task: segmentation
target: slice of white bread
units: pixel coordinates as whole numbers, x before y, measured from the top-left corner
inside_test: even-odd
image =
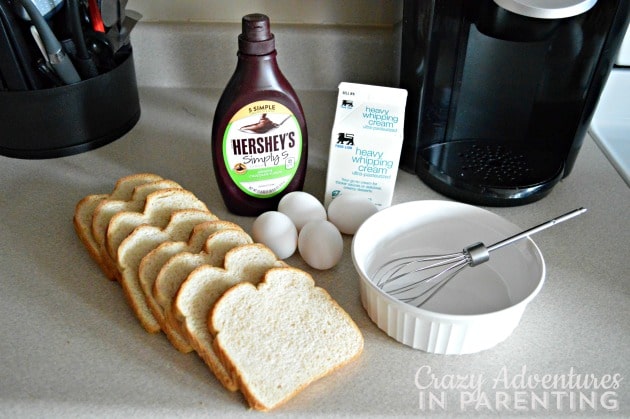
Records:
[[[112,257],[108,254],[106,247],[106,239],[108,226],[112,218],[118,213],[131,211],[136,212],[142,211],[145,205],[147,197],[152,193],[159,190],[170,189],[176,188],[181,189],[181,186],[170,180],[161,180],[144,183],[139,185],[134,188],[131,198],[127,200],[123,199],[112,199],[104,201],[97,206],[94,213],[92,221],[92,233],[96,242],[99,246],[99,253],[103,269],[106,275],[111,279],[117,279],[119,272],[115,262]]]
[[[154,182],[162,179],[160,176],[148,173],[141,173],[127,176],[119,179],[110,194],[97,194],[89,195],[80,200],[76,205],[73,220],[73,224],[78,236],[87,249],[89,254],[103,270],[100,254],[100,247],[92,232],[92,222],[94,213],[97,207],[104,201],[109,200],[126,201],[131,199],[135,187],[145,183]]]
[[[157,275],[153,290],[153,296],[160,306],[164,315],[165,323],[164,331],[169,337],[184,336],[189,343],[191,338],[184,334],[181,326],[173,312],[173,304],[177,293],[181,285],[185,281],[189,274],[202,265],[215,266],[222,266],[226,253],[231,249],[243,245],[252,243],[251,237],[241,229],[224,229],[211,234],[206,241],[201,251],[197,253],[183,252],[177,254],[168,260]]]
[[[247,283],[242,283],[231,288],[216,302],[209,320],[209,327],[215,336],[214,348],[226,367],[236,375],[239,386],[250,406],[258,410],[270,410],[285,402],[316,379],[326,375],[358,356],[363,349],[363,338],[358,328],[349,316],[330,296],[326,291],[316,286],[310,275],[295,268],[281,268],[268,271],[263,281],[257,286]]]
[[[78,202],[75,208],[73,219],[73,224],[76,232],[79,238],[86,248],[89,254],[102,270],[105,272],[100,255],[100,248],[93,235],[91,227],[94,211],[99,204],[109,198],[110,195],[106,194],[93,194],[85,197]]]
[[[128,237],[133,231],[137,227],[144,224],[163,228],[168,224],[171,214],[175,211],[185,209],[195,209],[210,212],[204,203],[197,198],[193,193],[187,190],[179,188],[170,188],[166,189],[161,189],[151,193],[147,196],[142,210],[140,211],[131,210],[118,212],[112,217],[107,227],[105,242],[105,246],[106,252],[112,260],[117,264],[117,256],[118,248],[124,239]]]
[[[162,243],[142,258],[138,271],[140,285],[149,307],[151,311],[169,340],[175,348],[182,352],[186,353],[193,350],[188,341],[178,330],[172,328],[168,328],[163,310],[153,295],[153,288],[159,272],[170,258],[179,253],[186,252],[196,253],[201,252],[206,241],[210,235],[218,231],[227,229],[238,230],[242,228],[234,223],[221,220],[203,222],[195,226],[187,241],[171,241]]]
[[[252,239],[236,224],[216,219],[202,202],[176,183],[151,174],[141,174],[119,179],[111,194],[90,195],[77,203],[73,220],[77,234],[88,250],[95,249],[93,257],[98,263],[104,255],[104,271],[109,268],[111,277],[118,277],[129,301],[144,301],[144,308],[132,310],[150,320],[142,324],[149,331],[164,330],[172,344],[183,352],[192,350],[191,343],[222,384],[231,390],[240,389],[253,407],[262,410],[274,408],[312,381],[355,357],[361,352],[363,340],[351,319],[325,292],[316,287],[308,274],[287,266],[268,250],[260,251],[262,245],[252,244]],[[292,378],[296,371],[295,360],[320,365],[317,369],[310,365]],[[278,377],[284,380],[284,389],[271,388]],[[256,283],[270,266],[259,288],[244,284]],[[215,272],[195,278],[197,272]],[[284,328],[289,327],[294,334],[289,336]],[[277,352],[275,359],[268,351]],[[319,347],[329,348],[318,353]],[[221,291],[236,284],[226,292]]]
[[[142,258],[162,243],[169,241],[181,241],[187,239],[196,225],[204,222],[216,220],[216,216],[207,211],[191,209],[193,210],[179,210],[172,212],[167,226],[163,228],[150,225],[141,225],[134,229],[132,233],[123,240],[118,248],[117,260],[120,271],[120,281],[127,300],[136,316],[147,331],[151,333],[157,333],[160,329],[160,325],[148,306],[147,302],[139,281],[139,268]]]
[[[227,289],[242,281],[257,283],[263,279],[265,273],[271,268],[288,266],[283,262],[278,260],[274,253],[268,248],[261,244],[250,244],[236,247],[227,252],[222,268],[205,265],[196,269],[188,276],[179,289],[173,305],[173,311],[177,320],[181,323],[193,347],[222,384],[229,390],[234,391],[238,389],[235,381],[217,357],[212,346],[213,338],[208,329],[208,317],[216,301]]]

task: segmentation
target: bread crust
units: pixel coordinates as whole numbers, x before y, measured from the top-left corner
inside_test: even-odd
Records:
[[[148,332],[155,333],[161,330],[160,324],[154,316],[148,305],[147,300],[142,290],[139,278],[139,266],[143,257],[161,243],[188,238],[196,224],[217,219],[214,215],[207,211],[195,209],[173,210],[165,227],[142,224],[137,227],[121,242],[117,252],[117,261],[121,275],[121,284],[131,307],[143,326]]]
[[[100,254],[100,247],[93,234],[92,229],[92,223],[94,214],[99,205],[103,202],[109,200],[121,200],[125,201],[131,199],[134,190],[138,185],[161,180],[160,176],[150,173],[139,173],[123,177],[117,180],[111,193],[107,194],[95,194],[89,195],[83,198],[76,204],[73,219],[73,225],[78,236],[92,258],[106,275],[111,278],[113,276],[103,261]]]
[[[197,268],[187,277],[180,287],[173,304],[173,311],[177,320],[181,322],[182,327],[196,351],[223,385],[229,390],[236,391],[238,387],[231,374],[217,357],[212,344],[212,337],[207,328],[207,320],[215,302],[226,289],[239,282],[247,281],[256,283],[261,280],[268,269],[280,266],[287,266],[284,262],[278,260],[274,253],[267,247],[258,243],[250,243],[236,246],[226,253],[223,263],[219,266],[204,265]]]
[[[99,205],[99,203],[108,198],[109,194],[95,194],[86,196],[77,203],[73,218],[73,225],[76,233],[88,252],[90,256],[98,265],[100,269],[104,271],[104,267],[102,265],[98,243],[95,241],[91,231],[91,222],[94,209]]]
[[[226,252],[230,249],[239,246],[252,243],[251,237],[241,229],[224,228],[209,235],[199,253],[182,252],[170,258],[160,271],[154,284],[153,295],[162,308],[165,316],[166,330],[170,333],[179,334],[186,337],[186,339],[207,364],[211,362],[204,352],[199,350],[199,347],[195,345],[192,337],[183,326],[181,319],[177,317],[175,303],[179,291],[183,284],[192,273],[201,267],[219,266],[223,265]],[[215,375],[223,385],[231,391],[235,388],[224,372],[220,371]]]
[[[152,177],[148,177],[147,182],[142,182],[142,178],[128,177],[127,181],[116,183],[123,189],[112,194],[112,197],[100,203],[94,211],[92,219],[92,234],[99,247],[100,257],[104,272],[108,278],[115,280],[119,279],[120,273],[114,260],[106,250],[106,245],[107,229],[112,218],[120,212],[129,211],[141,211],[145,204],[146,199],[149,194],[162,189],[171,188],[181,188],[181,186],[174,181],[163,179],[156,180]]]
[[[157,193],[164,191],[185,191],[182,187],[174,181],[163,179],[155,182],[150,182],[136,186],[133,191],[132,197],[127,201],[119,201],[113,200],[107,203],[103,203],[96,209],[93,221],[93,233],[100,247],[101,258],[107,268],[109,276],[119,280],[120,272],[116,260],[116,253],[110,251],[108,246],[109,232],[113,220],[122,213],[129,215],[133,213],[144,214],[150,196],[162,196]]]
[[[171,327],[171,322],[167,321],[165,310],[155,297],[153,291],[159,274],[169,262],[171,258],[179,254],[191,252],[199,252],[203,251],[203,245],[212,234],[224,230],[242,230],[237,224],[221,220],[213,220],[196,225],[186,242],[164,242],[143,257],[139,267],[139,281],[149,307],[164,333],[176,349],[184,353],[190,352],[194,349],[190,346],[189,340],[179,329]]]
[[[364,344],[363,338],[359,329],[352,319],[330,295],[325,289],[316,286],[310,274],[293,267],[269,269],[263,280],[257,285],[245,282],[239,283],[224,293],[214,306],[209,317],[209,329],[214,336],[213,346],[218,357],[237,382],[238,387],[251,407],[256,410],[266,411],[274,409],[285,403],[313,382],[332,373],[348,363],[359,357],[362,352]],[[254,387],[259,384],[248,382],[245,376],[248,372],[242,370],[243,365],[239,365],[238,361],[230,354],[230,349],[226,348],[222,340],[222,329],[218,324],[224,306],[232,303],[232,295],[237,296],[244,289],[253,290],[252,298],[259,298],[254,296],[274,281],[275,276],[282,272],[283,275],[291,272],[298,277],[300,281],[307,281],[312,291],[320,294],[329,306],[333,310],[340,316],[346,327],[354,331],[354,343],[356,347],[353,353],[320,373],[309,377],[290,391],[284,394],[282,398],[271,404],[267,404],[257,396]],[[265,343],[264,342],[252,342],[253,345],[260,345]],[[273,336],[275,340],[280,341],[282,336]]]
[[[363,350],[363,336],[351,318],[327,292],[316,285],[311,275],[280,260],[265,245],[252,243],[251,237],[238,225],[217,219],[193,194],[174,182],[152,174],[129,175],[118,180],[111,194],[93,194],[82,198],[76,205],[72,222],[77,235],[89,253],[108,278],[117,279],[132,310],[146,331],[153,333],[163,330],[174,347],[183,353],[194,349],[225,388],[232,391],[240,390],[251,409],[269,411],[285,403],[313,382],[357,358]],[[311,375],[306,378],[297,372],[295,379],[287,378],[287,391],[278,398],[276,392],[261,396],[222,337],[229,332],[218,324],[219,313],[225,305],[235,304],[229,321],[237,330],[245,329],[257,319],[244,320],[239,314],[239,305],[230,299],[245,289],[260,299],[262,291],[270,287],[270,292],[281,284],[286,287],[275,294],[266,294],[278,307],[291,309],[290,305],[316,300],[313,304],[321,304],[307,309],[320,310],[328,323],[314,323],[301,317],[296,322],[305,326],[308,342],[319,342],[313,324],[327,332],[321,332],[331,336],[331,323],[345,331],[348,347],[338,348],[336,340],[331,350],[336,353],[329,357],[330,352],[320,358],[332,359],[332,363],[309,370]],[[174,296],[161,295],[160,274],[167,275],[167,266],[188,252],[193,259],[191,267],[196,268],[172,284],[176,285]],[[261,335],[244,343],[254,357],[259,349]],[[197,287],[193,282],[200,271],[211,270],[214,274]],[[293,342],[297,352],[288,358],[303,357],[310,354]],[[194,235],[208,227],[204,240]],[[297,300],[282,300],[285,291]],[[143,276],[152,262],[152,273]],[[175,246],[160,256],[160,250]],[[311,346],[312,350],[321,354],[320,348]],[[265,258],[257,258],[257,255],[270,253]],[[307,312],[319,318],[319,312]],[[283,336],[272,337],[280,342]],[[192,305],[200,303],[195,312]]]

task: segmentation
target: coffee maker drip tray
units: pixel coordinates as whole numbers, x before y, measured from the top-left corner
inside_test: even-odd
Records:
[[[472,139],[435,144],[421,150],[419,164],[423,166],[418,172],[423,181],[438,192],[455,199],[482,205],[503,206],[519,205],[540,199],[548,194],[556,183],[562,178],[564,163],[558,159],[557,152],[533,145],[530,141],[521,145],[499,140],[486,140]]]

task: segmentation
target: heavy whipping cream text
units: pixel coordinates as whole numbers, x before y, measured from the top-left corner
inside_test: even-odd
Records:
[[[365,118],[369,126],[381,128],[389,128],[395,130],[399,120],[399,117],[396,115],[390,115],[390,109],[386,109],[374,107],[366,106],[363,112],[363,118]]]
[[[357,147],[354,154],[352,157],[352,162],[357,164],[357,171],[360,173],[366,173],[373,174],[388,175],[395,166],[395,161],[384,159],[384,152],[377,152],[370,150],[363,150]]]
[[[345,193],[359,193],[365,195],[379,208],[384,208],[391,204],[403,139],[404,112],[407,92],[401,89],[350,83],[340,83],[331,141],[327,176],[325,202],[327,206],[335,197]]]

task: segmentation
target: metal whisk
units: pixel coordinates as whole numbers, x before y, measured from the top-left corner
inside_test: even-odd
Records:
[[[432,297],[455,276],[467,266],[475,267],[489,260],[491,252],[586,212],[586,208],[579,208],[486,247],[482,242],[472,244],[464,248],[462,252],[439,255],[409,256],[394,259],[380,266],[374,276],[374,283],[384,291],[402,301],[420,307]]]

